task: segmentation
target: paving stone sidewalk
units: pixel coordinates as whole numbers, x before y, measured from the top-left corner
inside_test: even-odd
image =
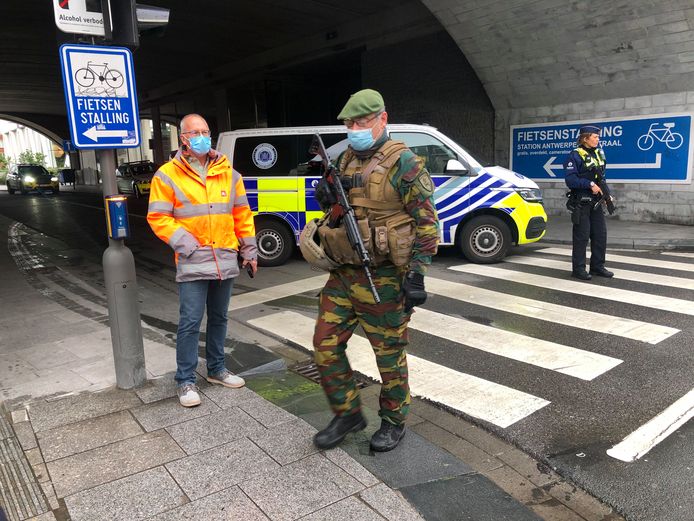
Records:
[[[171,374],[134,391],[111,390],[75,395],[53,400],[35,400],[11,412],[15,431],[23,433],[20,440],[49,503],[37,520],[68,519],[75,521],[154,519],[158,521],[192,519],[219,520],[330,520],[346,518],[354,520],[419,520],[423,519],[401,495],[383,483],[339,448],[321,452],[311,443],[315,428],[247,388],[233,390],[201,383],[202,406],[186,410],[178,404]]]

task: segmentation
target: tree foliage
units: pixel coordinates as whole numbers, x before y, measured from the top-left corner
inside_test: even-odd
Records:
[[[41,152],[33,152],[28,149],[23,152],[19,154],[18,162],[24,164],[33,164],[38,165],[45,166],[45,162],[46,158],[45,154]]]

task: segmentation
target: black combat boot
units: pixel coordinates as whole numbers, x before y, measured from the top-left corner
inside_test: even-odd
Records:
[[[344,416],[335,416],[327,427],[317,433],[313,439],[315,446],[321,449],[329,449],[337,445],[343,441],[347,434],[351,432],[356,432],[362,430],[366,427],[367,423],[360,411],[355,414]]]
[[[591,268],[589,273],[599,276],[607,278],[610,278],[614,276],[614,273],[608,270],[604,267],[601,267],[597,268]]]
[[[405,432],[405,426],[404,424],[397,426],[385,420],[382,420],[380,429],[373,434],[370,444],[372,450],[379,452],[386,452],[395,448],[404,436]]]
[[[572,272],[572,276],[581,280],[587,281],[592,279],[592,275],[585,270],[585,269],[581,270],[576,270]]]

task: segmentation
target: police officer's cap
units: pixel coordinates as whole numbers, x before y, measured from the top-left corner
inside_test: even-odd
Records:
[[[351,119],[382,111],[385,109],[384,100],[380,93],[372,89],[363,89],[351,95],[349,99],[336,119],[340,120]]]
[[[580,135],[581,134],[597,134],[599,135],[601,131],[601,128],[597,126],[593,125],[585,125],[587,126],[582,126],[579,130]]]

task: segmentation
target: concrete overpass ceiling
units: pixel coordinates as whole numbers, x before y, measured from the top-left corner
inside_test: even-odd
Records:
[[[597,3],[584,0],[421,0],[446,28],[476,71],[496,109],[544,106],[600,99],[621,98],[691,90],[694,79],[694,0],[619,0]]]
[[[416,35],[419,26],[431,31],[442,27],[418,0],[352,0],[347,3],[336,0],[237,0],[231,1],[209,0],[144,0],[148,4],[171,9],[170,23],[163,35],[143,34],[135,58],[136,77],[141,107],[145,109],[153,104],[161,105],[232,82],[248,73],[276,69],[288,64],[304,62],[355,47],[366,38],[383,38],[383,15],[389,16],[388,33],[398,33],[401,39],[408,35],[402,30],[409,27]],[[3,43],[0,49],[0,63],[4,64],[0,78],[0,114],[66,114],[59,64],[58,43],[76,42],[77,36],[61,33],[54,25],[52,3],[46,0],[27,2],[20,0],[0,1],[0,25]]]

